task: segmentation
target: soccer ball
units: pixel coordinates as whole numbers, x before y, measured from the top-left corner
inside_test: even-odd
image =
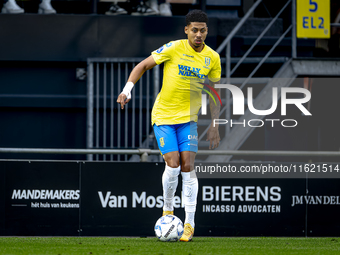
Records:
[[[173,215],[165,215],[158,219],[155,225],[155,233],[159,240],[164,241],[177,241],[180,239],[182,235],[184,230],[182,221],[177,217]]]

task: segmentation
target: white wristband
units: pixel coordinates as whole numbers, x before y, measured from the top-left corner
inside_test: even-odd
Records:
[[[123,89],[122,93],[127,96],[127,99],[131,99],[131,92],[134,86],[133,82],[127,82],[124,88]]]

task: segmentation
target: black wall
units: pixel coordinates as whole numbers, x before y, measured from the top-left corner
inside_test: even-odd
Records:
[[[85,63],[75,62],[17,61],[4,62],[0,62],[0,114],[2,122],[0,126],[0,147],[71,148],[86,148],[86,81],[81,81],[76,79],[76,68],[82,67],[86,68]],[[38,155],[20,154],[22,155],[10,154],[1,154],[0,158],[34,158]],[[52,158],[59,159],[78,159],[79,156],[52,155]],[[39,155],[39,158],[50,158],[50,156]]]
[[[85,61],[90,57],[147,57],[151,52],[169,41],[186,38],[184,31],[185,21],[184,16],[172,17],[144,17],[124,16],[84,15],[44,15],[29,14],[25,15],[0,15],[0,21],[1,27],[0,40],[1,44],[0,51],[0,60],[12,60],[21,61],[25,60],[34,61]],[[217,19],[211,18],[209,25],[209,36],[206,43],[215,49],[216,43],[214,39],[217,33]]]
[[[155,223],[162,213],[162,192],[161,181],[164,164],[152,163],[114,163],[84,162],[0,161],[0,235],[39,236],[43,235],[50,236],[66,235],[71,236],[153,236]],[[340,210],[338,179],[293,178],[289,179],[239,179],[223,178],[205,179],[199,178],[199,188],[196,218],[195,236],[338,236],[340,228],[338,217]],[[178,186],[174,213],[184,221],[184,210],[181,205],[181,185]],[[233,195],[236,190],[243,193],[237,197]],[[264,196],[256,196],[259,189],[263,192]],[[228,211],[221,208],[235,208]],[[33,192],[34,198],[27,195]],[[47,192],[52,195],[46,196]]]

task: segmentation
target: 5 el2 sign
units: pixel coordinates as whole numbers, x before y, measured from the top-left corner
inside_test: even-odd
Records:
[[[330,0],[297,0],[297,23],[296,21],[297,29],[297,38],[330,38]]]

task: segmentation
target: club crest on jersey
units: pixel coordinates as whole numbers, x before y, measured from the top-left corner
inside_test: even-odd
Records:
[[[209,66],[211,61],[211,60],[208,56],[207,58],[206,56],[205,61],[206,66]]]
[[[160,53],[163,51],[164,47],[163,45],[162,47],[161,47],[155,52]]]
[[[160,140],[160,146],[163,147],[164,147],[165,143],[164,141],[164,137],[161,137]]]

